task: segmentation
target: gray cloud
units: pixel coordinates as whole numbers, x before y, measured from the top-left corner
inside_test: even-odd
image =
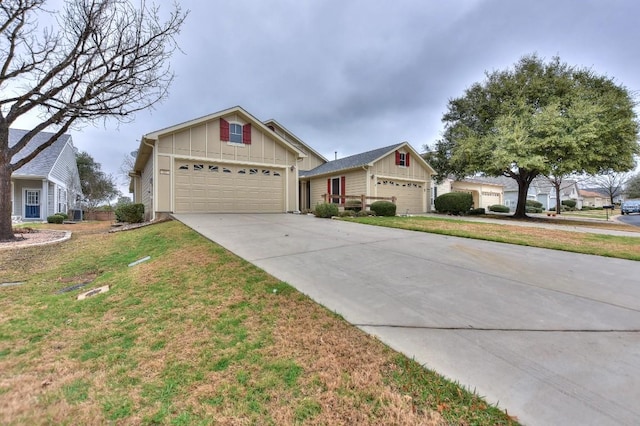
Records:
[[[406,140],[419,150],[437,139],[442,128],[440,120],[450,98],[462,95],[465,89],[475,82],[483,80],[485,71],[508,68],[524,55],[534,53],[548,59],[556,55],[569,64],[593,68],[595,72],[613,77],[633,91],[640,90],[640,57],[636,43],[640,38],[640,29],[636,22],[640,12],[640,4],[633,0],[592,1],[552,0],[523,1],[503,0],[440,2],[401,0],[387,4],[381,2],[324,0],[315,2],[278,0],[266,2],[247,0],[227,0],[212,2],[181,0],[180,5],[192,11],[178,40],[185,54],[176,54],[171,63],[177,75],[169,98],[154,110],[138,114],[134,122],[119,126],[87,127],[72,134],[76,145],[90,153],[109,172],[116,173],[124,155],[136,148],[143,134],[240,104],[259,119],[275,118],[325,156],[332,158],[334,150],[343,156]]]

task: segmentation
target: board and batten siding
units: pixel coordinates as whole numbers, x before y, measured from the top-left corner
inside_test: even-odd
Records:
[[[376,176],[380,175],[383,176],[425,181],[430,182],[430,177],[426,171],[412,153],[410,156],[409,167],[400,166],[395,164],[395,152],[394,152],[376,161],[373,166],[371,172]],[[401,148],[400,152],[404,152]]]
[[[154,206],[153,205],[153,165],[155,160],[154,155],[151,155],[148,160],[141,175],[140,181],[141,193],[141,198],[140,202],[144,205],[144,212],[145,220],[151,220]]]
[[[324,194],[326,194],[328,189],[327,184],[328,179],[336,178],[344,176],[345,178],[345,195],[367,195],[367,184],[366,182],[368,174],[366,170],[360,169],[344,172],[337,172],[334,174],[324,176],[310,179],[311,191],[311,206],[312,210],[317,204],[324,202]]]

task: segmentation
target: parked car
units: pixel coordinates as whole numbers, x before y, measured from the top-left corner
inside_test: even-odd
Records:
[[[621,212],[624,216],[624,214],[636,213],[640,213],[640,200],[628,200],[624,202],[623,201],[621,208]]]

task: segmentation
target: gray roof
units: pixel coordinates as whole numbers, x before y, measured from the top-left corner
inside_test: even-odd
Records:
[[[309,171],[300,171],[300,177],[310,177],[359,167],[367,165],[405,144],[406,142],[400,143],[385,147],[346,157],[328,162],[317,167]]]
[[[47,177],[71,136],[69,134],[65,134],[60,137],[51,145],[41,152],[32,160],[13,173],[14,176],[38,176]],[[40,132],[33,137],[21,151],[12,157],[12,162],[18,161],[32,152],[39,146],[48,141],[54,134],[49,132]],[[27,130],[9,129],[9,146],[13,146],[17,144],[22,137],[28,132]]]

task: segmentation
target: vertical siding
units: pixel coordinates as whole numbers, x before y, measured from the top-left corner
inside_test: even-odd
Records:
[[[145,220],[149,220],[153,218],[153,207],[152,203],[153,199],[153,187],[152,183],[153,173],[153,169],[154,155],[151,155],[148,160],[142,173],[141,178],[141,187],[142,191],[141,197],[141,201],[144,206],[145,214]]]

